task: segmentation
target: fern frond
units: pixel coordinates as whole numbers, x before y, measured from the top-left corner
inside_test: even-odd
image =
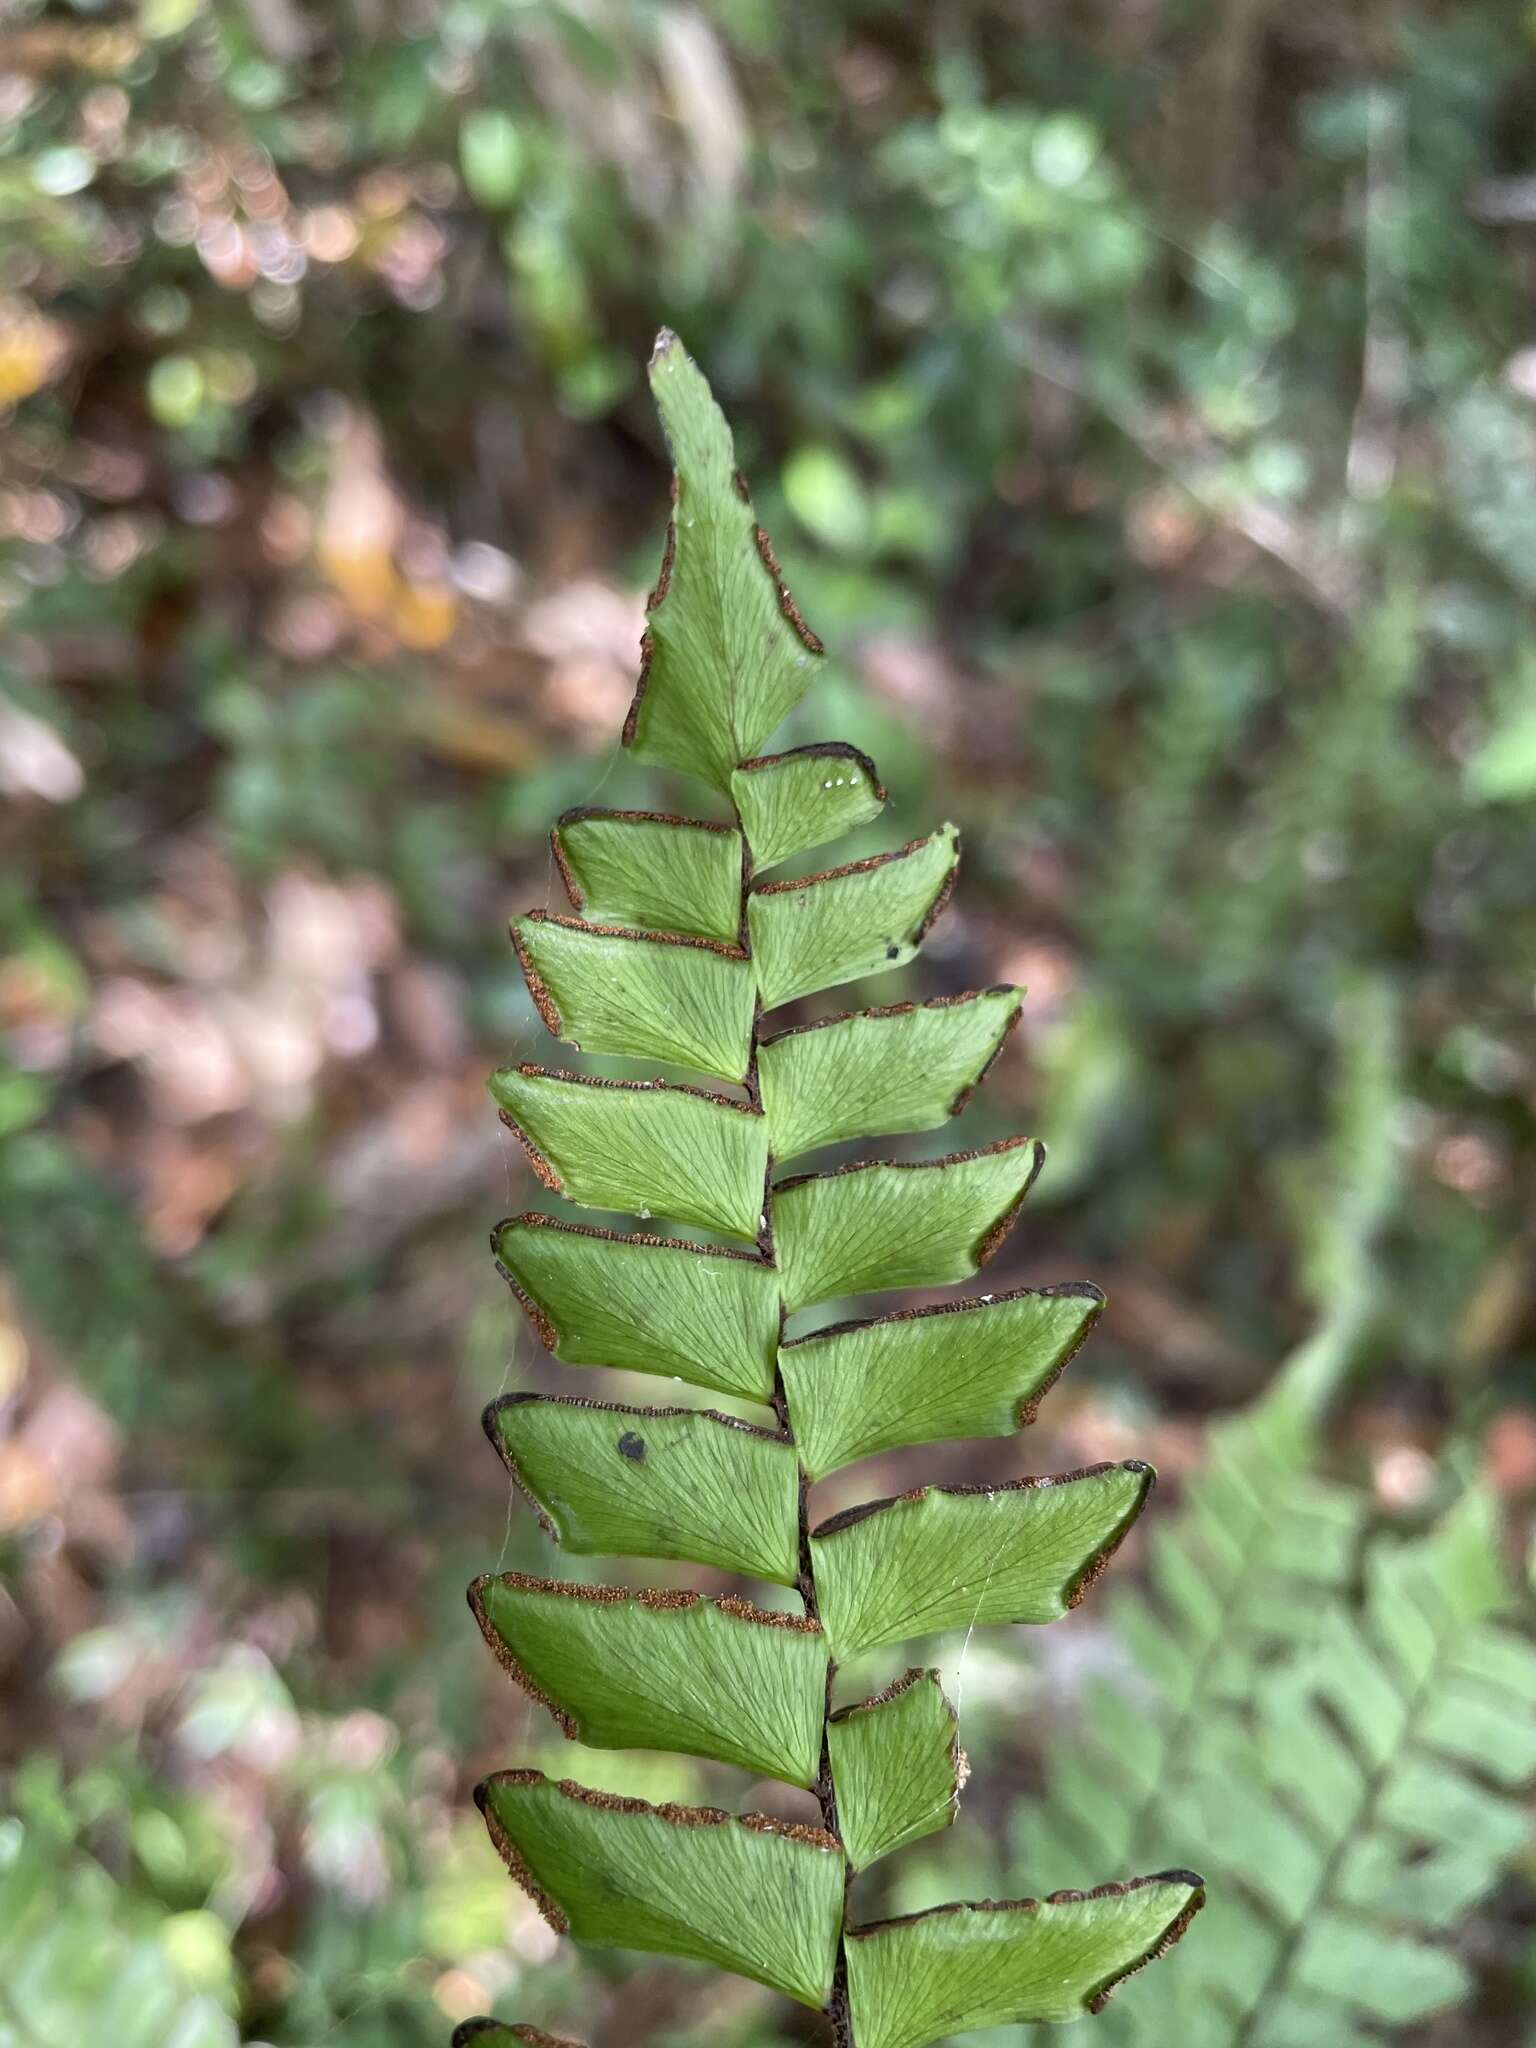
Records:
[[[782,1165],[840,1141],[938,1129],[982,1080],[1018,1015],[1021,992],[1005,987],[764,1027],[776,1008],[898,967],[915,955],[954,887],[959,837],[950,825],[895,850],[785,881],[761,873],[874,818],[886,799],[873,762],[841,743],[759,752],[811,679],[821,646],[798,615],[734,466],[729,433],[695,365],[664,334],[651,373],[677,473],[674,513],[625,741],[639,758],[699,775],[735,808],[729,824],[649,812],[567,812],[553,838],[574,916],[534,911],[512,927],[518,958],[545,1025],[579,1050],[666,1062],[725,1086],[600,1078],[525,1063],[496,1074],[491,1092],[544,1186],[580,1205],[723,1234],[734,1247],[521,1214],[493,1233],[498,1265],[547,1349],[566,1364],[650,1373],[760,1406],[759,1424],[705,1410],[519,1395],[493,1404],[487,1431],[552,1538],[579,1552],[691,1560],[796,1589],[805,1611],[793,1616],[737,1599],[492,1574],[470,1588],[475,1619],[506,1671],[570,1736],[595,1747],[674,1749],[812,1791],[820,1825],[619,1798],[525,1768],[496,1772],[476,1792],[494,1842],[553,1926],[581,1941],[707,1961],[828,2013],[841,2048],[917,2048],[955,2030],[1098,2010],[1115,1984],[1172,1945],[1204,1898],[1200,1879],[1181,1869],[1003,1904],[958,1905],[905,1921],[862,1924],[848,1912],[855,1873],[953,1819],[965,1771],[952,1710],[932,1669],[836,1707],[840,1663],[866,1650],[955,1627],[1052,1620],[1083,1598],[1145,1503],[1153,1473],[1140,1460],[985,1488],[930,1487],[815,1519],[812,1485],[877,1451],[1020,1429],[1092,1327],[1103,1297],[1084,1282],[992,1294],[804,1331],[793,1319],[832,1301],[967,1280],[995,1254],[1043,1165],[1043,1146],[1018,1136],[967,1152],[783,1174]]]
[[[1355,1574],[1366,1509],[1357,1493],[1314,1476],[1318,1416],[1347,1367],[1374,1305],[1371,1244],[1395,1197],[1397,1082],[1395,1015],[1389,991],[1375,982],[1353,988],[1339,1005],[1333,1141],[1310,1218],[1304,1268],[1320,1307],[1317,1324],[1260,1402],[1212,1430],[1205,1464],[1188,1489],[1180,1518],[1157,1528],[1149,1548],[1150,1600],[1131,1588],[1109,1603],[1109,1622],[1136,1667],[1143,1692],[1134,1707],[1116,1692],[1103,1692],[1081,1743],[1056,1757],[1050,1804],[1030,1836],[1029,1864],[1037,1874],[1081,1866],[1115,1869],[1126,1857],[1157,1853],[1156,1816],[1205,1758],[1205,1732],[1223,1703],[1243,1701],[1259,1667],[1307,1638],[1320,1602],[1345,1593]]]
[[[1506,1624],[1512,1603],[1498,1554],[1491,1500],[1473,1491],[1427,1537],[1407,1543],[1383,1534],[1364,1548],[1362,1597],[1297,1581],[1311,1612],[1294,1609],[1285,1655],[1248,1661],[1230,1695],[1206,1700],[1200,1748],[1166,1780],[1149,1781],[1150,1743],[1127,1764],[1121,1748],[1125,1715],[1090,1702],[1084,1740],[1055,1764],[1046,1814],[1024,1829],[1031,1867],[1049,1872],[1054,1858],[1126,1853],[1114,1802],[1144,1789],[1133,1836],[1140,1853],[1172,1853],[1193,1840],[1219,1876],[1208,1941],[1181,1952],[1135,2004],[1110,2017],[1108,2038],[1143,2048],[1177,2040],[1197,2048],[1306,2048],[1375,2040],[1374,2027],[1400,2027],[1461,2003],[1471,1984],[1448,1936],[1531,1840],[1522,1791],[1536,1773],[1536,1734],[1528,1708],[1536,1692],[1536,1647]],[[1138,1731],[1170,1712],[1167,1699],[1141,1703]],[[1083,1782],[1094,1783],[1096,1805],[1083,1800]]]
[[[1333,1191],[1315,1220],[1306,1271],[1329,1307],[1270,1395],[1214,1434],[1210,1458],[1177,1520],[1157,1532],[1147,1594],[1128,1592],[1109,1610],[1112,1629],[1136,1670],[1136,1688],[1090,1692],[1072,1736],[1052,1753],[1046,1800],[1019,1823],[1022,1860],[1035,1877],[1199,1850],[1219,1875],[1209,1939],[1181,1952],[1106,2028],[1111,2039],[1142,2048],[1344,2048],[1459,2002],[1468,1984],[1443,1932],[1487,1891],[1529,1834],[1516,1792],[1536,1771],[1536,1738],[1527,1709],[1536,1692],[1536,1649],[1502,1623],[1511,1598],[1500,1567],[1490,1501],[1475,1492],[1420,1541],[1366,1535],[1367,1501],[1312,1475],[1318,1413],[1346,1367],[1371,1310],[1370,1240],[1392,1201],[1395,1109],[1393,1005],[1380,986],[1363,986],[1341,1007]]]

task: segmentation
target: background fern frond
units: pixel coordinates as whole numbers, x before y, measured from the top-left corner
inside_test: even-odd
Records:
[[[1519,1792],[1536,1770],[1536,1648],[1508,1623],[1513,1607],[1489,1496],[1474,1488],[1417,1539],[1370,1529],[1367,1497],[1315,1473],[1317,1419],[1367,1329],[1373,1296],[1370,1241],[1390,1212],[1396,1184],[1393,1002],[1383,986],[1364,984],[1339,1003],[1332,1192],[1312,1218],[1305,1271],[1323,1308],[1317,1325],[1263,1401],[1212,1432],[1209,1462],[1190,1486],[1181,1515],[1155,1533],[1146,1590],[1122,1590],[1108,1608],[1109,1625],[1134,1674],[1131,1685],[1089,1687],[1075,1731],[1051,1752],[1046,1798],[1016,1828],[1019,1863],[1038,1882],[1065,1870],[1188,1854],[1195,1843],[1222,1881],[1213,1892],[1210,1942],[1185,1949],[1105,2024],[1107,2038],[1139,2048],[1346,2048],[1459,2002],[1469,1979],[1446,1937],[1530,1840]]]
[[[1271,1555],[1269,1569],[1289,1597],[1265,1643],[1229,1643],[1218,1661],[1226,1675],[1198,1687],[1200,1742],[1181,1753],[1173,1748],[1190,1703],[1145,1669],[1133,1713],[1104,1693],[1085,1699],[1083,1735],[1053,1758],[1048,1799],[1017,1831],[1025,1867],[1048,1878],[1060,1864],[1177,1852],[1196,1840],[1214,1878],[1208,1942],[1178,1951],[1135,2000],[1105,2015],[1105,2037],[1131,2047],[1342,2048],[1457,2005],[1471,1988],[1454,1932],[1531,1840],[1522,1790],[1536,1770],[1536,1737],[1528,1707],[1536,1692],[1536,1649],[1508,1623],[1513,1597],[1501,1565],[1490,1498],[1474,1489],[1427,1535],[1409,1542],[1381,1533],[1364,1546],[1361,1589],[1323,1586]],[[1141,1796],[1129,1830],[1117,1822],[1125,1800]],[[1137,1632],[1120,1629],[1133,1655]]]

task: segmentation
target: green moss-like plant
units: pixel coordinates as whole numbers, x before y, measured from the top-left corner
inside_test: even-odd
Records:
[[[553,844],[575,915],[533,912],[513,925],[515,950],[545,1024],[577,1048],[699,1072],[731,1091],[513,1066],[493,1077],[493,1094],[545,1186],[578,1204],[709,1229],[728,1246],[521,1215],[497,1227],[497,1262],[547,1348],[567,1364],[627,1368],[761,1405],[761,1425],[711,1411],[517,1394],[488,1411],[488,1433],[552,1537],[576,1552],[692,1560],[795,1589],[800,1614],[725,1599],[494,1574],[470,1589],[479,1626],[509,1673],[584,1744],[685,1751],[810,1790],[819,1825],[618,1798],[522,1768],[496,1773],[476,1793],[497,1848],[552,1924],[580,1941],[708,1961],[825,2013],[842,2048],[915,2048],[960,2030],[1097,2011],[1117,1982],[1171,1946],[1204,1898],[1200,1879],[1182,1869],[1010,1903],[966,1903],[867,1926],[847,1910],[855,1872],[953,1820],[965,1767],[937,1671],[916,1668],[875,1697],[833,1707],[839,1665],[864,1650],[953,1627],[1054,1620],[1080,1601],[1143,1507],[1154,1475],[1138,1460],[989,1488],[932,1486],[810,1523],[810,1483],[876,1452],[938,1440],[1012,1435],[1094,1324],[1103,1297],[1089,1285],[1013,1290],[792,1334],[789,1317],[841,1297],[965,1281],[994,1254],[1042,1166],[1043,1147],[1021,1137],[940,1158],[783,1175],[782,1167],[832,1143],[940,1126],[980,1082],[1018,1015],[1021,992],[1005,987],[771,1028],[774,1008],[911,959],[949,897],[959,856],[954,827],[803,879],[763,880],[764,871],[877,816],[886,799],[873,762],[840,743],[761,753],[813,680],[823,649],[794,606],[736,468],[727,425],[686,351],[664,332],[650,374],[676,469],[675,506],[624,741],[639,759],[702,779],[735,813],[731,824],[583,808],[560,819]],[[544,2041],[536,2029],[490,2029],[491,2038]]]

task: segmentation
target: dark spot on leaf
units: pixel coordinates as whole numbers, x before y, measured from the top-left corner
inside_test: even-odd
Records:
[[[887,942],[886,955],[887,959],[895,959],[899,956],[900,948],[895,942]]]
[[[634,1463],[640,1463],[645,1460],[647,1453],[647,1446],[644,1438],[632,1431],[624,1431],[617,1440],[617,1448],[621,1456]]]

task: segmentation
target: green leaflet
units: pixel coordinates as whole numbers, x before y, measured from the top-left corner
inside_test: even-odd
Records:
[[[1348,2024],[1336,2007],[1332,2007],[1325,2001],[1297,1994],[1273,2006],[1253,2028],[1253,2048],[1316,2048],[1319,2041],[1326,2041],[1328,2048],[1380,2048],[1380,2034],[1366,2033]],[[1192,2048],[1227,2048],[1231,2022],[1226,2021],[1228,2031],[1224,2036],[1208,2025]]]
[[[798,1575],[799,1465],[794,1449],[782,1436],[707,1410],[634,1407],[517,1393],[493,1403],[484,1416],[487,1433],[552,1537],[577,1554],[627,1555],[690,1560],[791,1586]]]
[[[1297,1987],[1323,2001],[1340,2004],[1367,2018],[1399,2028],[1465,1998],[1472,1987],[1468,1971],[1456,1957],[1425,1942],[1404,1935],[1384,1932],[1361,1915],[1324,1914],[1309,1924],[1301,1936],[1293,1966]]]
[[[858,2048],[918,2048],[960,2031],[1034,2020],[1065,2021],[1100,2008],[1118,1982],[1172,1945],[1204,1900],[1202,1881],[1191,1872],[1169,1872],[1084,1894],[1069,1892],[1006,1904],[955,1905],[849,1932],[847,1948],[850,1991]]]
[[[814,2008],[824,2005],[830,1992],[843,1906],[845,1864],[833,1836],[754,1814],[736,1818],[716,1809],[663,1806],[596,1793],[568,1781],[552,1782],[535,1770],[496,1773],[475,1792],[498,1850],[553,1927],[580,1941],[690,1958],[751,1978]]]
[[[986,1073],[1020,1014],[1022,990],[996,988],[870,1010],[794,1027],[761,1042],[759,1070],[773,1156],[780,1163],[816,1148],[847,1139],[931,1129],[958,1112]]]
[[[1044,1161],[1044,1148],[1037,1140],[1019,1137],[1001,1140],[978,1151],[918,1162],[859,1162],[826,1174],[795,1177],[775,1185],[771,1198],[774,1240],[786,1307],[791,1312],[823,1300],[904,1287],[935,1286],[969,1277],[995,1253]]]
[[[629,1592],[507,1573],[476,1580],[469,1601],[488,1643],[512,1678],[551,1712],[565,1735],[593,1747],[671,1750],[715,1759],[802,1786],[814,1784],[819,1765],[828,1658],[822,1634],[812,1622],[755,1608],[733,1597],[711,1602],[691,1592]]]
[[[554,1072],[530,1064],[500,1069],[491,1077],[490,1090],[545,1186],[582,1206],[624,1211],[647,1218],[655,1213],[755,1242],[759,1231],[768,1159],[767,1119],[744,1105],[697,1089]]]
[[[587,921],[695,936],[736,944],[739,936],[743,846],[740,834],[729,827],[657,813],[581,808],[563,813],[550,838],[573,909]]]
[[[1430,1749],[1474,1767],[1514,1791],[1536,1778],[1536,1723],[1515,1698],[1503,1696],[1473,1681],[1449,1677],[1421,1720],[1421,1738]]]
[[[743,762],[731,776],[730,790],[751,849],[755,868],[762,871],[793,855],[835,839],[878,816],[887,796],[872,760],[857,749],[842,743],[820,743]]]
[[[1536,1644],[1504,1629],[1490,1629],[1473,1634],[1453,1647],[1447,1668],[1452,1679],[1487,1687],[1517,1701],[1536,1698]]]
[[[858,1650],[946,1628],[1056,1620],[1079,1602],[1141,1510],[1155,1476],[1145,1463],[1130,1461],[1064,1477],[1020,1480],[996,1487],[932,1488],[847,1510],[819,1526],[810,1541],[821,1614],[834,1659],[840,1662]]]
[[[1349,1845],[1340,1858],[1336,1896],[1345,1906],[1356,1908],[1379,1923],[1391,1919],[1420,1927],[1454,1926],[1475,1907],[1488,1889],[1487,1863],[1480,1851],[1455,1848],[1421,1855],[1405,1869],[1397,1849],[1388,1838],[1367,1835]]]
[[[770,1009],[793,999],[910,961],[947,901],[959,861],[959,834],[951,824],[898,850],[803,879],[755,886],[746,902],[754,968],[764,1007]]]
[[[755,1254],[703,1249],[682,1241],[616,1234],[530,1212],[500,1224],[492,1236],[498,1263],[548,1349],[570,1365],[600,1365],[677,1378],[694,1385],[765,1402],[772,1395],[779,1324],[777,1275]]]
[[[812,1479],[884,1450],[931,1441],[1008,1435],[1032,1422],[1039,1401],[1085,1340],[1104,1303],[1101,1291],[1081,1282],[907,1310],[873,1321],[841,1324],[780,1346],[779,1360],[802,1458]]]
[[[958,1744],[956,1716],[942,1689],[937,1671],[913,1669],[884,1692],[831,1716],[826,1733],[838,1804],[839,1826],[851,1866],[858,1871],[909,1843],[952,1824],[967,1766]]]
[[[676,495],[660,577],[650,601],[640,680],[624,729],[624,742],[639,759],[681,768],[727,791],[737,764],[753,756],[809,687],[822,646],[799,617],[736,469],[731,434],[707,384],[675,335],[663,331],[651,360],[650,379],[677,475]]]
[[[600,926],[535,910],[514,921],[510,932],[529,990],[549,1031],[581,1050],[657,1059],[731,1080],[742,1080],[748,1068],[755,1001],[752,965],[744,953],[721,942]]]

